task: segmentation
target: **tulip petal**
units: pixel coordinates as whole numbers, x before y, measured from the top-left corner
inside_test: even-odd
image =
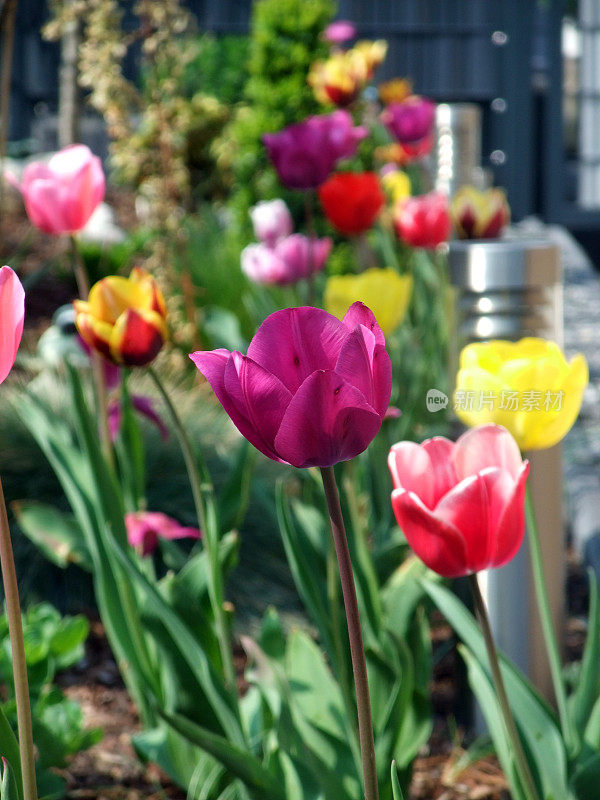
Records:
[[[397,521],[413,551],[428,567],[444,577],[453,578],[468,574],[466,549],[464,541],[459,531],[451,524],[439,518],[425,506],[417,495],[403,489],[395,489],[392,494],[392,504]]]
[[[25,294],[22,286],[15,272],[9,266],[3,266],[0,270],[0,384],[4,381],[13,366],[22,335],[24,322],[24,306]]]
[[[372,331],[360,324],[348,335],[343,345],[335,368],[335,372],[362,392],[368,404],[383,416],[388,408],[391,394],[392,378],[392,371],[391,360],[384,346],[377,343]]]
[[[334,368],[342,346],[347,334],[347,329],[339,320],[320,309],[309,307],[283,309],[272,314],[261,325],[250,343],[247,356],[269,372],[278,377],[293,395],[308,376],[318,370],[330,370]]]
[[[435,476],[429,456],[423,447],[413,442],[403,441],[392,446],[388,456],[388,464],[392,477],[394,489],[402,489],[415,494],[427,508],[432,509],[435,504]]]
[[[491,539],[495,532],[491,530],[490,519],[493,513],[497,515],[498,507],[488,486],[501,470],[496,470],[492,476],[474,475],[463,480],[442,498],[433,511],[435,517],[459,531],[464,544],[466,556],[463,575],[487,568],[490,559]],[[493,512],[491,506],[493,502],[494,506]]]
[[[351,330],[358,325],[363,325],[371,331],[375,337],[377,344],[385,345],[385,338],[374,314],[364,303],[357,301],[352,304],[348,309],[342,321],[345,326]]]
[[[249,419],[248,403],[240,385],[236,385],[231,374],[229,376],[229,386],[234,388],[235,399],[230,395],[225,383],[225,373],[232,355],[229,351],[222,349],[211,351],[200,351],[190,354],[191,359],[210,384],[222,406],[242,435],[246,438],[261,452],[268,457],[281,462],[285,461],[275,451],[272,444],[267,443]],[[254,364],[249,380],[246,380],[246,387],[251,386],[253,393],[253,401],[260,409],[274,406],[280,401],[285,409],[290,400],[289,393],[277,378]]]
[[[517,443],[511,434],[501,426],[490,424],[471,429],[460,436],[456,443],[452,456],[453,464],[459,481],[467,477],[475,474],[489,467],[498,467],[506,470],[515,480],[521,470],[522,458]]]
[[[437,436],[423,442],[422,447],[428,455],[433,476],[433,499],[431,507],[435,507],[439,500],[459,482],[454,465],[452,460],[452,456],[456,445],[445,437]]]
[[[381,417],[366,402],[362,393],[331,370],[319,370],[307,377],[292,399],[285,413],[275,441],[275,447],[278,453],[293,466],[302,467],[316,466],[321,467],[331,466],[341,461],[348,460],[364,451],[381,426]]]
[[[84,307],[89,307],[87,303],[78,303],[76,300],[76,307],[77,313],[75,322],[78,332],[85,343],[91,348],[96,350],[106,358],[112,361],[112,357],[110,347],[113,326],[96,318],[90,313],[84,310]]]
[[[225,390],[240,415],[247,419],[250,426],[262,444],[263,451],[275,452],[274,442],[285,412],[292,399],[292,395],[277,377],[268,372],[249,358],[237,352],[233,352],[227,362],[224,377]]]
[[[526,482],[529,472],[529,462],[525,461],[521,466],[516,485],[514,485],[509,499],[497,523],[496,534],[494,538],[494,548],[491,554],[489,566],[495,568],[504,566],[517,554],[522,542],[525,528],[524,511]]]
[[[143,310],[136,310],[129,308],[118,318],[111,330],[110,347],[110,357],[115,363],[130,366],[142,366],[152,361],[161,349],[166,337],[166,331],[164,321],[156,312]]]

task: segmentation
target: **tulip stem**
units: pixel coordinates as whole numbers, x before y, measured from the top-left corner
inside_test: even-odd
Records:
[[[530,551],[530,558],[534,581],[537,602],[556,700],[563,733],[569,751],[574,746],[575,738],[571,719],[568,712],[566,692],[562,674],[561,660],[551,613],[544,573],[540,541],[535,518],[535,514],[530,489],[527,485],[525,505],[527,534]]]
[[[92,371],[98,409],[99,427],[100,438],[103,451],[109,465],[114,466],[114,459],[108,419],[108,406],[105,376],[102,356],[92,348],[90,354],[92,366]],[[87,300],[89,295],[89,282],[85,265],[77,244],[76,238],[72,235],[70,239],[73,258],[73,266],[79,295],[82,300]]]
[[[20,753],[23,793],[23,800],[37,800],[37,795],[31,713],[21,614],[12,545],[2,485],[0,480],[0,560],[12,652],[13,670],[17,716],[19,749]],[[18,765],[11,765],[15,770]]]
[[[313,265],[314,263],[314,245],[316,241],[316,233],[314,211],[314,198],[312,190],[308,190],[305,194],[304,202],[305,220],[308,238],[308,274],[307,278],[308,290],[308,305],[313,306],[315,298],[315,282]]]
[[[329,512],[332,533],[338,562],[347,623],[356,695],[358,718],[359,739],[363,769],[364,791],[365,800],[379,800],[372,718],[366,662],[354,578],[338,491],[333,467],[320,468]]]
[[[474,603],[475,614],[483,634],[491,670],[492,678],[508,737],[511,743],[518,773],[527,800],[539,800],[537,791],[523,748],[521,740],[513,717],[501,672],[499,661],[484,600],[479,586],[477,573],[468,576]]]
[[[181,420],[160,378],[150,365],[148,371],[155,384],[168,411],[177,436],[184,459],[190,484],[199,525],[202,532],[210,566],[209,575],[209,592],[226,684],[233,693],[236,689],[236,681],[229,632],[229,627],[225,611],[223,581],[219,551],[219,535],[214,504],[214,490],[209,471],[199,453],[193,449],[189,438]],[[209,514],[205,503],[205,495],[209,500]]]

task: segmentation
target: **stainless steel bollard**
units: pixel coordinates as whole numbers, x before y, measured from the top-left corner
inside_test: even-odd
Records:
[[[442,103],[436,107],[434,161],[435,190],[451,196],[463,184],[474,184],[480,189],[487,188],[491,183],[491,172],[481,167],[481,109],[476,103]]]
[[[449,269],[454,298],[453,340],[451,350],[451,374],[455,376],[460,349],[468,343],[493,339],[517,340],[525,336],[540,336],[562,344],[562,268],[559,248],[541,240],[452,241],[449,248]],[[552,687],[539,619],[537,613],[527,547],[525,542],[516,558],[504,568],[483,574],[481,580],[498,646],[525,671],[546,697],[552,698]],[[530,483],[543,552],[544,565],[554,622],[560,637],[564,612],[564,536],[562,506],[562,454],[560,444],[550,449],[525,454],[531,461]]]

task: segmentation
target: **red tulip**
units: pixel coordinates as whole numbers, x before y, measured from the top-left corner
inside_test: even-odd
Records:
[[[372,225],[384,204],[385,200],[377,175],[373,172],[356,173],[347,172],[336,174],[330,177],[319,189],[319,195],[324,212],[333,226],[342,233],[351,235],[360,234],[368,230]]]
[[[388,408],[391,390],[391,361],[385,349],[384,336],[371,311],[363,303],[352,304],[342,321],[320,309],[310,307],[290,308],[275,312],[264,321],[250,343],[247,356],[223,349],[193,353],[189,356],[209,382],[222,405],[238,429],[257,449],[270,458],[299,467],[327,467],[352,458],[365,450],[377,433]]]
[[[7,176],[22,194],[26,210],[31,223],[46,233],[57,235],[78,232],[85,226],[94,211],[103,199],[105,192],[105,180],[100,160],[85,145],[72,145],[56,153],[47,163],[35,162],[28,165],[24,170],[21,185],[13,177]]]
[[[395,227],[399,237],[405,242],[413,247],[434,248],[448,239],[451,229],[451,221],[447,198],[440,193],[433,192],[428,194],[409,198],[399,202],[394,209],[393,215]]]
[[[509,432],[500,426],[486,425],[469,430],[454,443],[442,437],[427,440],[421,445],[406,441],[394,445],[390,451],[388,462],[393,481],[392,503],[397,520],[413,550],[429,568],[446,577],[459,577],[489,568],[501,567],[516,555],[524,536],[524,496],[529,463],[522,460],[518,446]]]
[[[9,266],[3,266],[0,270],[0,384],[4,381],[13,366],[22,335],[24,323],[24,300],[25,296],[23,288],[15,272]]]

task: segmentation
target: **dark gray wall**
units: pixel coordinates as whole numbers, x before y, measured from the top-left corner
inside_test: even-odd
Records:
[[[483,165],[493,167],[496,181],[508,189],[514,216],[519,218],[535,210],[534,115],[531,75],[534,38],[534,0],[340,0],[339,17],[355,20],[361,37],[386,38],[390,44],[387,59],[378,77],[409,75],[414,80],[415,90],[439,101],[476,101],[482,106],[484,127]],[[56,107],[58,47],[42,41],[38,32],[46,16],[45,0],[19,0],[13,86],[11,139],[29,137],[35,113]],[[199,28],[221,33],[247,31],[251,5],[250,0],[190,0],[188,5],[197,17]]]

